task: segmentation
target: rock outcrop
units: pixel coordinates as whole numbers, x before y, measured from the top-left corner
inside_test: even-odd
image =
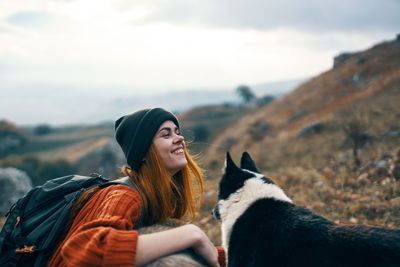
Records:
[[[32,184],[31,180],[26,173],[18,169],[9,167],[9,168],[0,169],[0,214],[4,215],[8,211],[12,204],[16,202],[20,198],[26,194],[32,188]]]

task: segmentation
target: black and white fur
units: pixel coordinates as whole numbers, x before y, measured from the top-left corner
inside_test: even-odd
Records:
[[[240,168],[236,166],[227,152],[225,171],[219,185],[218,202],[213,211],[214,216],[222,221],[221,225],[223,246],[227,252],[228,266],[335,266],[347,266],[351,267],[360,266],[400,266],[400,229],[391,229],[353,225],[339,225],[318,215],[303,207],[296,206],[286,194],[270,179],[260,174],[249,154],[245,152],[242,156]]]

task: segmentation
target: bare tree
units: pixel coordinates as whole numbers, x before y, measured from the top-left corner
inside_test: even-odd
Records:
[[[243,100],[245,104],[249,103],[255,99],[257,99],[256,98],[255,94],[251,91],[250,87],[245,85],[242,85],[236,88],[237,95],[238,94]]]
[[[367,116],[362,114],[358,111],[351,111],[342,114],[343,121],[342,128],[345,133],[348,140],[352,148],[353,155],[355,166],[359,167],[361,164],[358,153],[361,148],[369,141],[371,141],[371,138],[366,131],[368,127],[368,120]]]

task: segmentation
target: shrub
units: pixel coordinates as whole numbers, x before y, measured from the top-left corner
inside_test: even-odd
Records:
[[[22,130],[19,129],[13,124],[4,120],[0,122],[0,158],[4,157],[12,153],[17,149],[26,143],[27,140]]]
[[[39,135],[45,135],[51,133],[52,130],[50,126],[46,124],[41,124],[43,125],[38,125],[38,126],[34,128],[34,134]]]
[[[270,103],[275,100],[275,97],[270,95],[267,95],[257,99],[257,101],[256,101],[258,106],[261,107],[266,105]]]

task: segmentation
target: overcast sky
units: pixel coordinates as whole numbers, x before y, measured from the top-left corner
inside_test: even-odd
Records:
[[[381,41],[394,39],[400,31],[400,0],[282,0],[276,1],[262,0],[13,0],[0,0],[0,118],[13,119],[15,103],[23,104],[26,109],[48,102],[53,97],[60,96],[59,90],[69,91],[62,93],[77,98],[90,96],[113,97],[153,94],[173,90],[234,88],[240,84],[255,84],[314,76],[331,68],[334,56],[342,52],[363,50]]]

